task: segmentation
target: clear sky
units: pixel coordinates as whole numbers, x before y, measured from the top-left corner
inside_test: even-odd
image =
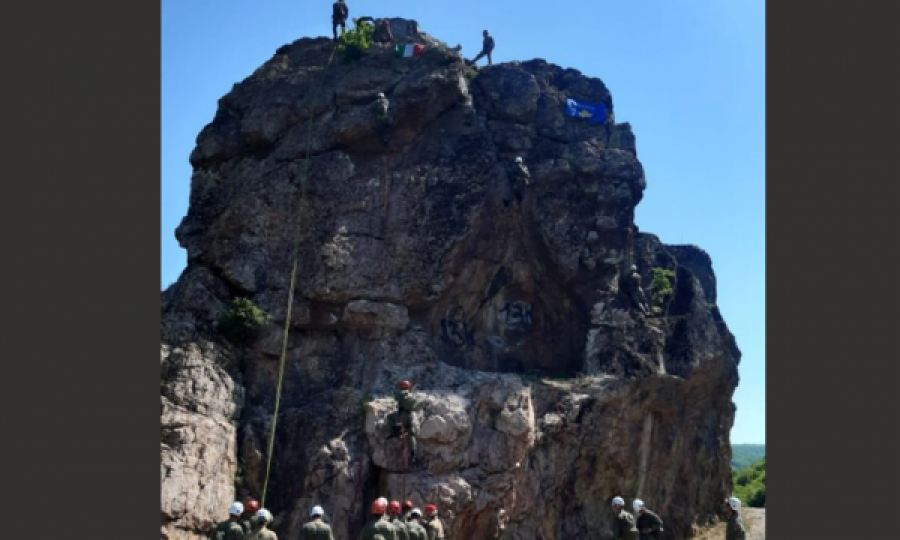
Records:
[[[352,18],[364,15],[416,18],[422,30],[451,45],[462,44],[465,57],[471,58],[480,50],[482,29],[488,29],[495,38],[494,62],[540,58],[603,80],[612,93],[617,122],[631,122],[648,182],[645,195],[635,214],[640,231],[655,233],[666,243],[695,243],[710,253],[718,281],[718,305],[744,354],[739,370],[741,380],[734,397],[738,409],[731,437],[733,443],[765,443],[765,0],[585,0],[567,3],[532,0],[466,0],[444,1],[347,0]],[[188,159],[200,130],[213,119],[218,99],[270,58],[279,46],[307,36],[330,36],[331,0],[162,0],[161,288],[177,280],[186,262],[185,252],[178,245],[173,233],[187,209],[191,170]]]

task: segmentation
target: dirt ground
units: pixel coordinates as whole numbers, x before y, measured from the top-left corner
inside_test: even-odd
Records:
[[[765,540],[765,508],[743,508],[741,511],[741,517],[747,532],[746,536],[746,540]],[[720,523],[698,535],[691,540],[724,540],[725,536],[725,523]]]

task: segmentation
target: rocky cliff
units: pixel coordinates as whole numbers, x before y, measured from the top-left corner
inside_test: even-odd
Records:
[[[600,80],[538,60],[472,69],[456,53],[422,33],[423,55],[398,59],[389,47],[375,45],[356,61],[342,57],[328,38],[302,39],[288,45],[220,100],[215,119],[199,134],[193,154],[189,212],[175,232],[189,259],[179,280],[162,294],[161,397],[162,538],[197,538],[224,516],[232,499],[261,494],[295,243],[300,255],[278,423],[266,500],[280,538],[294,538],[313,504],[323,505],[338,539],[356,538],[371,501],[378,496],[437,504],[451,538],[553,539],[595,537],[611,531],[610,498],[639,496],[665,520],[667,538],[688,538],[694,526],[712,521],[730,490],[729,440],[740,352],[715,306],[716,284],[709,256],[696,246],[668,246],[635,228],[633,216],[646,184],[628,123],[591,124],[563,115],[566,97],[613,107],[611,94]],[[422,406],[415,419],[419,434],[419,464],[407,466],[398,439],[389,439],[386,418],[395,408],[392,395],[400,379],[414,380]],[[248,344],[236,345],[223,338],[215,322],[234,297],[247,297],[273,317]],[[631,303],[622,276],[634,262],[649,296],[659,302],[656,316],[646,317]],[[390,99],[391,136],[384,144],[370,104],[379,91]],[[518,199],[511,180],[515,156],[524,157],[532,182]],[[670,270],[672,293],[664,297],[653,283],[654,269]],[[312,127],[308,175],[304,175],[308,125]],[[404,40],[405,20],[394,19],[394,36]]]

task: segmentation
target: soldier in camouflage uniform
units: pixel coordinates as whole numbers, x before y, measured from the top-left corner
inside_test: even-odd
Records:
[[[254,529],[252,533],[246,537],[246,540],[277,540],[277,536],[275,532],[269,529],[268,526],[273,520],[273,516],[268,510],[263,508],[258,511],[254,517]]]
[[[400,389],[395,395],[398,407],[398,411],[391,417],[392,425],[394,431],[388,438],[401,437],[401,431],[401,425],[408,441],[408,457],[411,464],[416,464],[417,445],[412,418],[414,412],[418,407],[418,401],[412,391],[410,382],[405,380],[400,382]]]
[[[259,509],[259,502],[253,499],[249,499],[244,505],[244,510],[241,516],[240,523],[245,535],[249,535],[253,529],[253,518]]]
[[[430,504],[425,506],[425,527],[428,534],[428,540],[445,540],[443,524],[437,516],[437,506]]]
[[[407,527],[410,540],[428,540],[428,533],[425,527],[422,523],[422,511],[418,508],[414,508],[410,513],[409,519],[407,523]]]
[[[638,536],[638,532],[635,525],[635,520],[632,514],[624,510],[625,503],[623,498],[617,496],[613,498],[612,505],[613,512],[615,515],[613,540],[637,540]]]
[[[332,531],[330,526],[322,521],[322,516],[324,515],[324,511],[321,506],[314,506],[311,511],[311,520],[303,526],[300,532],[299,540],[334,540]]]
[[[391,121],[390,117],[388,113],[389,109],[389,101],[383,93],[378,93],[376,99],[372,104],[371,107],[378,122],[378,131],[384,145],[387,145],[390,137]]]
[[[638,516],[636,522],[636,526],[639,533],[639,540],[655,540],[660,538],[663,527],[663,523],[660,517],[653,512],[646,509],[644,503],[639,499],[635,499],[633,506],[635,512]]]
[[[234,502],[229,509],[229,519],[218,524],[209,536],[213,540],[244,540],[244,531],[239,522],[241,514],[243,513],[243,505],[239,502]]]
[[[651,314],[648,301],[641,285],[642,281],[642,276],[638,273],[636,265],[631,265],[629,273],[626,278],[626,285],[631,299],[641,312],[647,317]]]
[[[725,513],[727,521],[726,528],[725,540],[745,540],[746,533],[744,525],[740,516],[741,500],[735,497],[730,497],[725,502]]]
[[[376,540],[379,535],[384,540],[397,540],[396,533],[393,526],[388,520],[384,519],[386,506],[380,499],[373,502],[371,508],[372,519],[364,526],[361,532],[361,540]]]
[[[409,540],[408,530],[404,521],[400,519],[401,509],[401,504],[397,501],[391,501],[388,506],[389,521],[394,527],[397,533],[398,540]]]
[[[408,500],[403,502],[402,506],[402,510],[401,519],[405,522],[409,522],[410,518],[410,514],[415,505],[410,501]]]

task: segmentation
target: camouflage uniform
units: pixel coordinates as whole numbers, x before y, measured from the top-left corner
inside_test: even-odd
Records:
[[[732,512],[731,516],[728,520],[726,526],[726,531],[725,540],[745,540],[745,529],[741,518],[738,512]]]
[[[219,523],[210,536],[214,540],[243,540],[245,536],[243,529],[239,522],[229,520]]]
[[[398,410],[394,419],[394,424],[401,424],[405,431],[409,445],[408,449],[410,462],[415,462],[416,458],[417,442],[413,428],[412,415],[418,405],[417,401],[411,390],[400,390],[394,395],[398,406]]]
[[[644,315],[650,315],[649,306],[645,294],[641,285],[642,281],[641,275],[635,271],[631,271],[627,277],[627,284],[631,299]]]
[[[387,144],[389,138],[391,123],[388,113],[389,107],[389,100],[385,97],[379,97],[372,103],[372,109],[379,123],[378,131],[384,144]]]
[[[299,540],[334,540],[331,527],[320,519],[313,519],[304,525],[300,531]]]
[[[275,532],[269,529],[265,526],[261,526],[254,531],[249,535],[245,537],[245,540],[277,540],[277,536]]]
[[[376,540],[376,536],[381,536],[385,540],[397,540],[395,529],[389,521],[383,518],[383,515],[372,519],[365,525],[361,532],[361,540]]]
[[[419,520],[415,519],[411,519],[407,524],[408,531],[410,540],[428,540],[428,533],[425,528]]]
[[[425,522],[425,526],[428,536],[428,540],[444,540],[444,531],[443,524],[437,516],[435,516],[430,520]]]
[[[660,538],[660,533],[663,528],[663,523],[660,517],[656,514],[646,509],[637,517],[636,527],[639,533],[639,540],[651,540]],[[645,529],[651,529],[650,533],[641,532]]]
[[[391,517],[389,520],[391,524],[396,528],[398,540],[410,540],[408,533],[408,529],[406,524],[398,517]]]
[[[635,526],[635,520],[632,514],[623,509],[622,508],[616,517],[614,524],[614,540],[637,540],[638,536],[638,532]]]

